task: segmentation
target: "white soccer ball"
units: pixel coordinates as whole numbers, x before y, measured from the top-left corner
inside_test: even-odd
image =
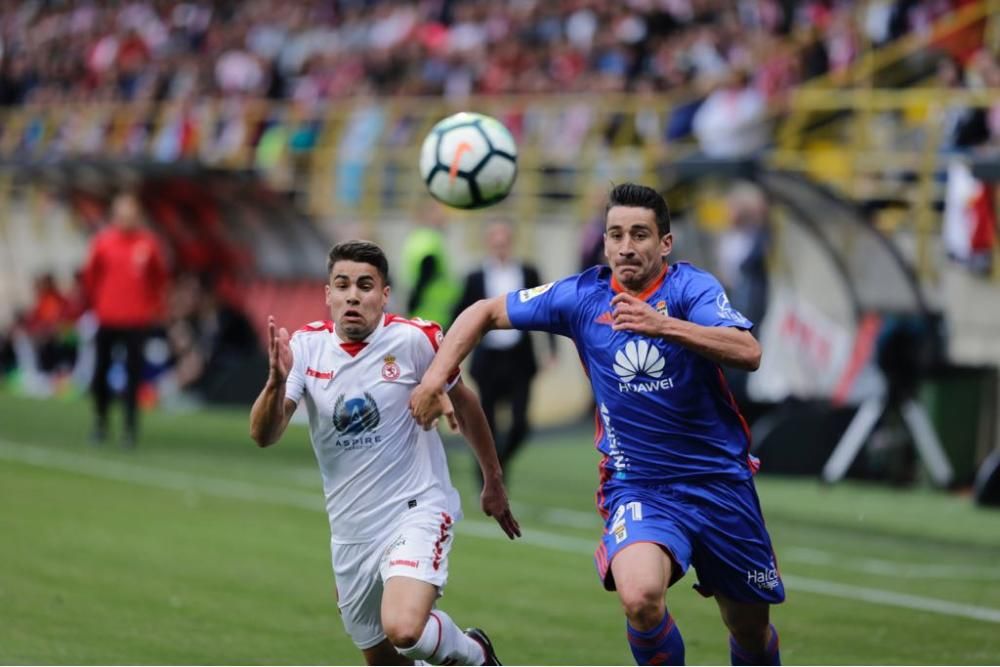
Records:
[[[423,142],[420,159],[420,173],[431,195],[440,202],[456,208],[471,209],[489,206],[503,200],[511,190],[517,175],[517,147],[509,130],[495,118],[478,113],[460,112],[442,120],[433,127]]]

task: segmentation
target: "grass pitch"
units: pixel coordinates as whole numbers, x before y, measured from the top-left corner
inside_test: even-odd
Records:
[[[319,477],[304,427],[294,426],[278,446],[259,451],[248,438],[245,412],[146,415],[142,443],[137,451],[87,446],[88,409],[85,403],[43,402],[0,395],[0,664],[359,664],[360,656],[342,629],[334,600],[328,536]],[[1000,664],[1000,512],[977,509],[966,499],[923,490],[902,491],[848,482],[829,489],[810,481],[760,476],[758,487],[787,588],[789,601],[774,610],[785,664]],[[597,460],[588,431],[535,436],[512,469],[511,494],[526,537],[513,544],[479,511],[472,493],[471,456],[460,448],[449,449],[454,479],[467,506],[452,555],[451,578],[441,605],[459,624],[485,627],[507,664],[632,664],[616,599],[600,587],[590,558],[601,528],[593,504]],[[692,572],[668,594],[668,603],[684,635],[689,664],[729,664],[726,636],[714,604],[691,591]]]

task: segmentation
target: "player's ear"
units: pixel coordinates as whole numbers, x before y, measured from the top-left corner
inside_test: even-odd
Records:
[[[332,306],[331,301],[331,289],[329,284],[325,284],[324,286],[325,302],[328,307]]]
[[[661,255],[665,257],[669,255],[672,250],[672,233],[668,232],[668,233],[661,237]]]

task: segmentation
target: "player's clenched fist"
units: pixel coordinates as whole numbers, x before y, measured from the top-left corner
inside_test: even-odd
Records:
[[[411,414],[424,430],[429,430],[436,427],[439,418],[444,414],[452,430],[458,430],[458,424],[452,402],[442,386],[432,386],[422,381],[411,393],[409,401],[409,407]]]
[[[614,297],[611,302],[613,309],[613,330],[625,330],[652,337],[662,336],[665,316],[654,309],[649,303],[622,291]]]

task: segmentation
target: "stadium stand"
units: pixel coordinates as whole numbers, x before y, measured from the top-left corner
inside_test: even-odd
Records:
[[[414,153],[428,127],[458,107],[488,110],[506,123],[521,145],[518,184],[505,209],[555,247],[577,248],[580,225],[594,214],[594,195],[612,179],[651,180],[666,187],[705,156],[754,157],[761,166],[821,181],[861,206],[856,221],[891,237],[902,261],[913,268],[931,308],[953,309],[964,326],[948,343],[966,364],[993,357],[996,339],[972,297],[939,299],[940,285],[963,285],[964,292],[991,291],[941,261],[941,217],[951,160],[995,147],[1000,126],[993,90],[999,86],[997,1],[934,0],[866,3],[692,0],[633,0],[612,5],[591,0],[482,2],[304,2],[290,8],[270,0],[248,2],[20,3],[4,14],[0,101],[8,106],[0,124],[0,200],[30,214],[33,192],[54,192],[71,204],[73,238],[83,238],[98,226],[108,192],[121,183],[140,183],[150,217],[173,251],[179,272],[211,273],[221,301],[244,311],[259,334],[264,311],[277,309],[296,323],[318,317],[308,298],[329,241],[347,235],[380,238],[393,258],[425,194],[414,169]],[[854,236],[833,225],[814,224],[859,286],[891,292],[898,283],[867,279],[883,265],[852,252]],[[695,228],[712,245],[731,224],[718,202],[728,186],[713,186],[690,202]],[[32,275],[10,269],[0,282],[9,304],[27,302]],[[855,295],[834,309],[852,332],[865,315],[850,312]],[[977,258],[986,274],[1000,275],[988,237]],[[552,254],[553,273],[574,268],[576,258]],[[452,246],[458,257],[476,253],[457,231]],[[725,109],[736,102],[748,112],[740,123]],[[47,269],[55,256],[45,251],[46,260],[17,264]]]

